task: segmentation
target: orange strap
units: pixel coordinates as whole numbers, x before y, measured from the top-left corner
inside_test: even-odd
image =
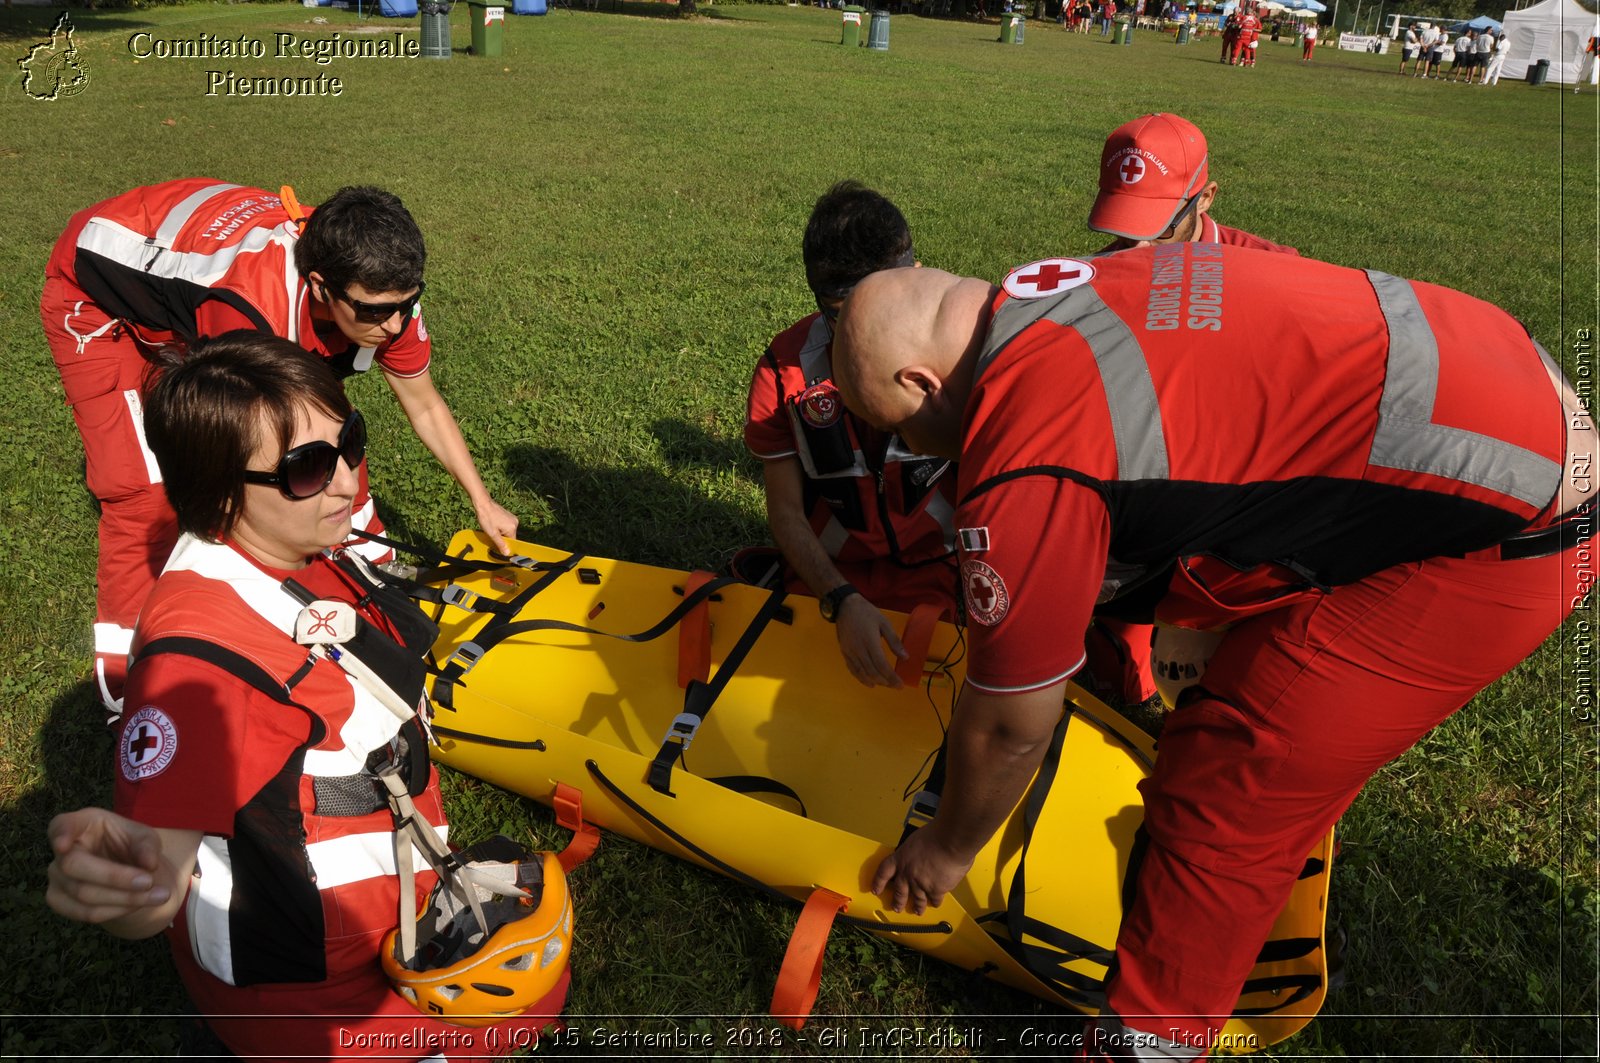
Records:
[[[847,908],[849,898],[820,887],[812,892],[798,918],[781,966],[769,1010],[782,1024],[799,1031],[809,1016],[819,990],[825,947],[835,916]]]
[[[295,193],[291,186],[286,184],[280,187],[280,200],[290,219],[298,226],[302,225],[309,215],[299,202]]]
[[[710,618],[708,602],[702,600],[679,622],[678,687],[686,689],[692,679],[705,683],[709,679],[711,656]],[[688,597],[705,584],[715,578],[711,573],[696,571],[689,575],[684,588],[684,596]]]
[[[598,828],[584,821],[582,807],[582,791],[564,783],[558,783],[552,803],[558,825],[574,832],[573,838],[557,858],[564,872],[570,872],[589,858],[597,848],[600,838]]]
[[[900,640],[908,655],[896,664],[895,672],[907,687],[919,686],[935,627],[941,617],[941,609],[937,606],[925,603],[915,606],[909,615]]]

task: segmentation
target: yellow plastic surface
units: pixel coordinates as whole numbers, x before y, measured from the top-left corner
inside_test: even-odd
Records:
[[[899,842],[912,795],[925,780],[964,676],[962,634],[950,624],[937,625],[920,687],[864,689],[845,670],[834,635],[809,598],[795,598],[785,618],[771,623],[734,673],[671,776],[672,797],[654,791],[645,773],[685,699],[678,684],[678,629],[643,644],[574,632],[543,631],[513,636],[489,649],[455,686],[433,721],[439,728],[541,748],[509,748],[457,737],[441,739],[438,761],[549,805],[558,782],[581,789],[587,820],[714,869],[652,825],[600,782],[601,777],[676,833],[721,862],[801,900],[819,886],[851,898],[845,915],[880,922],[896,940],[1046,999],[1074,1006],[1027,971],[1002,945],[1007,892],[1021,857],[1021,807],[979,854],[965,882],[925,917],[892,913],[866,887],[876,865]],[[1143,808],[1136,788],[1156,756],[1150,737],[1081,689],[1069,683],[1067,727],[1061,762],[1027,859],[1028,915],[1109,950],[1116,942],[1123,879]],[[525,603],[517,620],[553,619],[623,635],[645,631],[680,604],[687,573],[588,556]],[[1272,939],[1315,939],[1319,946],[1294,959],[1259,965],[1252,976],[1317,975],[1325,986],[1323,928],[1332,851],[1331,833],[1311,855],[1323,870],[1299,881]],[[1322,988],[1284,1007],[1290,992],[1260,992],[1240,1005],[1277,1011],[1230,1020],[1221,1045],[1262,1047],[1288,1037],[1315,1016],[1325,994]],[[712,676],[767,597],[767,592],[741,585],[723,588],[710,603]],[[489,616],[443,605],[434,609],[442,630],[434,655],[441,663],[484,628]],[[505,602],[523,593],[544,573],[509,567],[456,580],[479,595]],[[806,813],[784,795],[738,793],[708,779],[752,775],[778,781],[798,794]],[[453,556],[490,560],[485,539],[464,531],[451,542]],[[513,548],[536,561],[563,561],[568,553],[522,542]],[[1099,963],[1077,958],[1064,966],[1098,980],[1107,972]],[[949,933],[895,933],[892,925],[948,925]]]

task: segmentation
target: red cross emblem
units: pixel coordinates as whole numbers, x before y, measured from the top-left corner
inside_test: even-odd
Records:
[[[1003,619],[1009,608],[1009,594],[1003,581],[997,572],[984,562],[970,559],[962,563],[961,570],[968,616],[972,621],[992,627]]]
[[[307,630],[306,634],[309,636],[324,633],[331,637],[337,637],[337,632],[332,621],[339,615],[337,610],[331,610],[326,613],[320,613],[314,608],[308,607],[308,613],[314,622]]]
[[[1055,295],[1087,283],[1094,277],[1094,269],[1089,263],[1070,259],[1051,259],[1028,264],[1012,271],[1003,284],[1005,291],[1015,298],[1036,298]]]
[[[126,723],[120,757],[121,773],[127,781],[133,782],[159,775],[169,766],[175,755],[178,743],[176,728],[172,720],[159,708],[147,705],[131,716]]]
[[[1131,185],[1140,181],[1146,172],[1146,165],[1143,159],[1136,155],[1128,155],[1118,167],[1120,180],[1127,185]]]

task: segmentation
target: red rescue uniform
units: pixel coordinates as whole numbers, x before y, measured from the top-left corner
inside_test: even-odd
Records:
[[[1034,298],[997,297],[964,420],[958,517],[974,686],[995,694],[1040,689],[1072,675],[1083,660],[1068,632],[1084,630],[1098,601],[1196,628],[1230,627],[1205,674],[1168,720],[1154,774],[1142,786],[1149,845],[1120,935],[1108,1003],[1131,1027],[1192,1046],[1207,1044],[1225,1019],[1313,843],[1327,832],[1372,773],[1536,649],[1588,590],[1594,570],[1574,563],[1574,548],[1515,559],[1509,539],[1563,519],[1553,511],[1566,455],[1567,412],[1548,374],[1549,358],[1508,313],[1455,291],[1381,274],[1217,244],[1187,243],[1132,250],[1082,263],[1073,288]],[[1287,291],[1318,293],[1287,316],[1278,310]]]
[[[749,450],[761,460],[799,459],[804,473],[805,504],[811,527],[843,577],[877,606],[906,612],[922,602],[940,604],[946,619],[954,619],[955,593],[953,538],[954,471],[950,462],[911,454],[896,437],[876,430],[847,411],[832,380],[832,328],[821,314],[811,314],[775,337],[754,371],[749,393],[744,439]],[[787,577],[790,592],[811,593],[791,571]]]
[[[320,599],[355,603],[367,620],[398,641],[401,634],[361,576],[322,557],[296,571],[269,570],[232,546],[182,538],[139,621],[127,714],[120,733],[115,810],[152,827],[202,831],[196,871],[180,913],[166,933],[180,977],[197,1010],[232,1052],[251,1058],[480,1058],[508,1054],[514,1044],[528,1044],[562,1007],[566,982],[524,1016],[504,1023],[493,1039],[425,1016],[394,992],[378,962],[379,947],[400,916],[394,819],[373,772],[381,764],[397,763],[418,810],[443,837],[446,831],[436,769],[431,766],[422,729],[415,719],[404,723],[329,658],[313,657],[292,636],[301,604],[281,587],[291,577]],[[437,878],[419,857],[410,911],[422,908]],[[230,664],[257,668],[261,685],[230,669]],[[401,696],[408,703],[421,696],[420,680]]]
[[[138,188],[74,214],[48,260],[41,304],[42,325],[85,448],[87,486],[100,504],[95,648],[103,695],[108,703],[119,698],[134,621],[177,537],[176,523],[160,484],[160,472],[144,440],[141,398],[158,351],[180,353],[197,339],[239,329],[255,329],[283,337],[328,360],[341,377],[378,365],[397,376],[416,376],[428,370],[432,347],[419,312],[393,340],[376,349],[355,347],[343,334],[313,321],[308,287],[294,267],[293,250],[300,227],[276,194],[198,177]],[[364,463],[353,523],[358,530],[383,531],[368,494]]]

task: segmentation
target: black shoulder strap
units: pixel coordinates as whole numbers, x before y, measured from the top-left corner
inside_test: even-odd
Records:
[[[326,728],[319,716],[295,701],[292,696],[293,689],[309,672],[313,661],[309,654],[305,663],[287,682],[281,682],[255,662],[236,651],[207,640],[189,636],[166,636],[147,643],[137,654],[136,661],[162,654],[176,654],[204,661],[239,679],[264,695],[286,706],[293,707],[307,714],[314,723],[310,744],[317,744],[326,736]]]

